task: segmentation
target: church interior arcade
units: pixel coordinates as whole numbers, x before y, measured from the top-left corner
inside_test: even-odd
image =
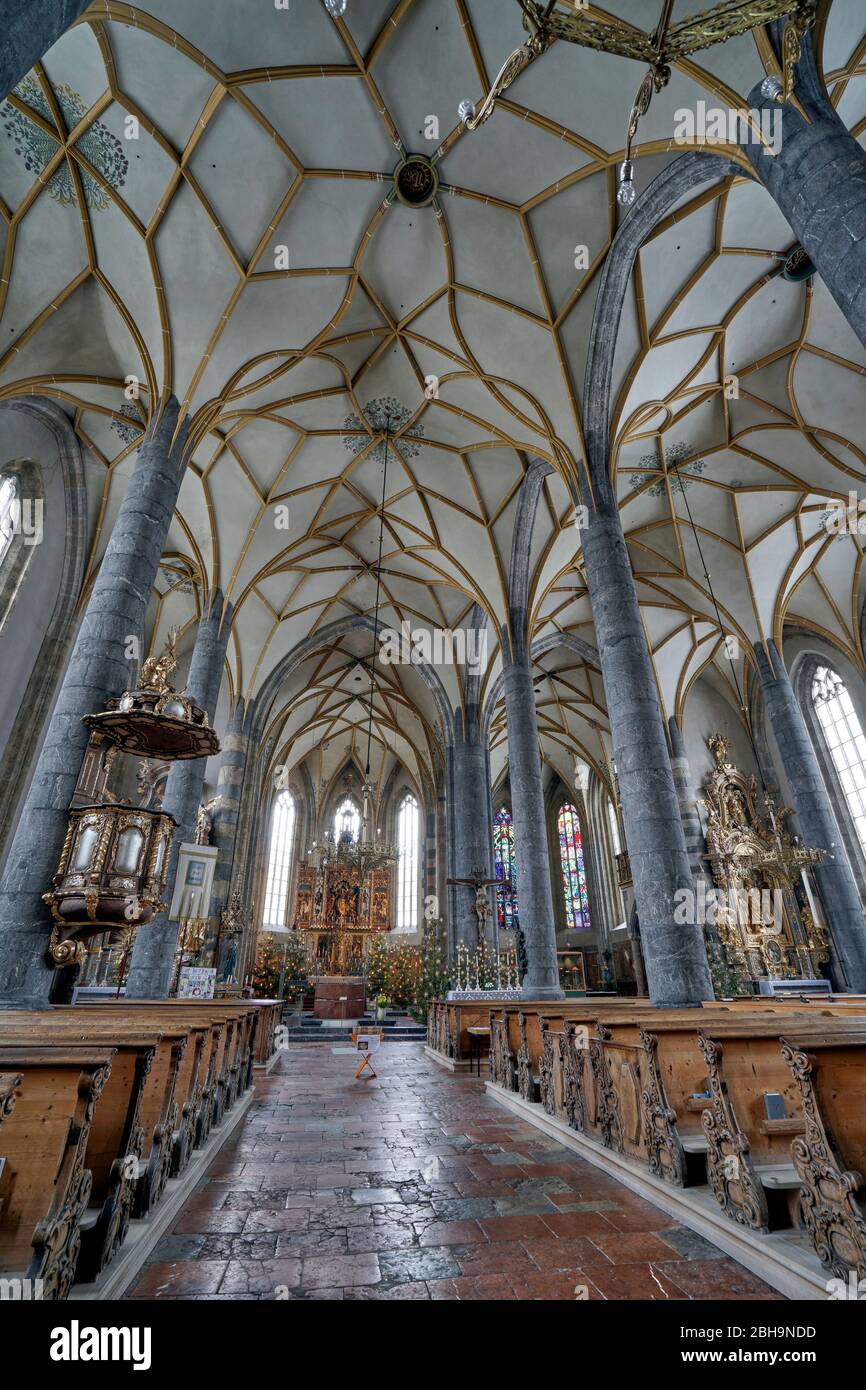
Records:
[[[0,1299],[204,1299],[834,1300],[866,1277],[866,636],[864,377],[866,373],[866,21],[856,0],[726,1],[700,16],[679,0],[304,0],[291,4],[0,0],[8,35],[0,72]]]

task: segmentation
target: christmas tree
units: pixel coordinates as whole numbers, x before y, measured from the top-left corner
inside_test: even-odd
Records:
[[[390,947],[380,936],[373,943],[367,958],[367,994],[376,997],[384,994],[392,1005],[405,1006],[413,1002],[417,997],[422,971],[422,956],[418,948],[405,944]]]
[[[449,974],[446,930],[441,920],[435,919],[426,924],[421,954],[421,970],[415,1000],[408,1011],[419,1023],[426,1023],[429,1004],[431,1000],[442,998],[449,987]]]
[[[265,935],[258,948],[252,979],[253,990],[256,997],[265,998],[276,998],[282,966],[282,952],[271,935]]]

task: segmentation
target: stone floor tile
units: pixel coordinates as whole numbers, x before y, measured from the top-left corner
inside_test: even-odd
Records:
[[[733,1261],[571,1150],[500,1108],[484,1089],[484,1079],[444,1073],[414,1044],[390,1044],[384,1055],[387,1074],[360,1087],[343,1057],[320,1045],[296,1046],[267,1077],[257,1078],[253,1102],[231,1139],[155,1249],[128,1297],[139,1299],[339,1301],[580,1301],[584,1299],[691,1299],[772,1300],[778,1296]]]

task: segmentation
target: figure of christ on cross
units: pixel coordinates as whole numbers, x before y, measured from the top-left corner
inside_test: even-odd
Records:
[[[477,937],[476,946],[480,945],[484,938],[485,927],[490,911],[486,889],[491,886],[502,890],[511,891],[512,885],[508,879],[486,878],[483,868],[474,865],[469,878],[447,878],[446,883],[450,885],[463,885],[475,889],[475,900],[474,909],[477,920]]]

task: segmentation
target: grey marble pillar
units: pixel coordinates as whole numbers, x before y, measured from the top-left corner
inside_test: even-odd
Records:
[[[0,100],[4,99],[87,7],[90,0],[0,0]]]
[[[707,864],[705,859],[706,845],[697,805],[697,797],[692,781],[690,765],[682,733],[675,716],[670,716],[668,722],[671,750],[671,765],[679,806],[689,860],[695,882],[702,878],[708,881]]]
[[[217,782],[217,799],[212,814],[211,842],[218,850],[211,901],[211,941],[215,952],[217,947],[220,918],[229,900],[249,739],[248,723],[243,702],[239,701],[229,719],[225,735],[221,739],[222,753]],[[219,968],[220,963],[215,954],[211,963]]]
[[[146,612],[186,464],[186,423],[178,424],[178,402],[172,396],[143,441],[86,608],[11,847],[0,889],[0,1008],[47,1007],[55,972],[46,961],[51,917],[41,899],[56,872],[68,825],[68,809],[89,737],[82,716],[102,710],[107,700],[122,693],[129,683],[128,641],[133,637],[141,641]]]
[[[696,922],[680,925],[674,922],[675,894],[680,889],[693,890],[692,875],[653,670],[640,617],[637,595],[619,515],[613,500],[598,498],[598,510],[590,510],[587,528],[583,532],[583,554],[605,691],[646,970],[651,1000],[656,1006],[696,1006],[713,995],[701,926]]]
[[[479,733],[478,722],[470,711],[464,728],[459,717],[455,721],[455,739],[448,751],[449,854],[448,859],[449,877],[470,878],[476,866],[482,870],[485,878],[493,878],[493,860],[489,806],[490,796],[486,752]],[[478,939],[478,919],[474,910],[475,890],[465,885],[449,885],[449,947],[452,955],[458,945],[463,944],[474,952]],[[491,909],[485,939],[491,945],[495,937],[494,894],[487,893]]]
[[[766,110],[781,117],[781,147],[775,156],[765,154],[760,144],[748,142],[743,148],[757,175],[782,211],[859,340],[866,345],[866,152],[832,108],[815,67],[811,36],[806,36],[796,70],[795,94],[807,115],[808,121],[790,104],[777,103],[762,94],[760,83],[749,95],[744,105],[757,110]],[[778,47],[779,25],[772,26]]]
[[[125,992],[129,998],[167,998],[171,984],[179,927],[178,922],[169,918],[166,911],[137,929]],[[224,603],[222,594],[218,589],[211,605],[200,621],[185,689],[213,721],[222,678],[226,647],[231,627],[231,604]],[[193,840],[196,818],[201,801],[207,760],[200,758],[173,763],[167,781],[162,810],[172,815],[178,823],[169,860],[165,896],[168,903],[173,892],[180,845]]]
[[[814,870],[832,939],[837,966],[844,972],[846,988],[854,992],[866,992],[866,923],[856,884],[809,733],[786,669],[774,643],[767,643],[770,655],[769,662],[761,643],[755,643],[756,657],[768,715],[788,780],[803,839],[808,847],[828,850],[833,857]]]
[[[504,692],[507,718],[509,769],[519,890],[518,904],[520,924],[525,940],[528,968],[522,984],[526,997],[533,999],[562,999],[565,992],[560,988],[556,949],[556,925],[554,915],[537,720],[531,662],[526,650],[512,648],[504,628],[502,638]]]
[[[440,778],[436,793],[436,861],[435,894],[437,899],[438,915],[442,922],[447,925],[449,919],[448,904],[448,889],[446,883],[446,878],[449,872],[448,861],[448,800],[444,773]]]

